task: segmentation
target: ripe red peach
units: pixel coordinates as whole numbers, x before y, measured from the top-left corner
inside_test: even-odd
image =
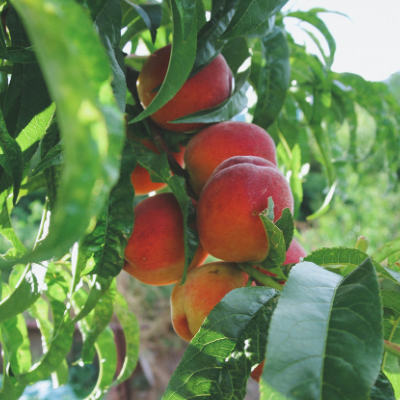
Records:
[[[173,326],[177,334],[185,340],[190,341],[200,328],[203,322],[213,308],[221,301],[223,297],[233,289],[246,286],[249,277],[233,263],[223,262],[213,262],[201,266],[192,270],[188,273],[184,285],[179,280],[175,285],[171,295],[171,304],[172,320]]]
[[[197,130],[204,126],[204,123],[185,123],[175,124],[167,122],[198,111],[216,106],[228,98],[231,92],[232,76],[230,69],[223,56],[220,54],[205,67],[196,74],[187,80],[175,96],[167,103],[157,111],[151,115],[152,120],[161,127],[168,130],[176,132],[188,132]],[[164,81],[167,72],[171,50],[171,45],[168,45],[152,53],[146,61],[141,69],[137,83],[138,94],[143,107],[147,108],[157,94],[158,89]]]
[[[233,157],[220,164],[207,182],[200,196],[197,211],[197,224],[200,240],[205,250],[215,257],[227,261],[237,262],[258,261],[264,259],[268,253],[269,247],[269,242],[259,215],[264,209],[268,208],[268,198],[272,197],[274,204],[274,222],[280,217],[284,208],[288,208],[293,213],[293,199],[290,187],[282,173],[267,160],[257,157],[245,156],[247,157]]]
[[[162,193],[145,199],[135,207],[135,222],[132,234],[125,250],[125,261],[124,270],[141,282],[151,285],[166,285],[178,281],[183,275],[185,255],[184,248],[183,218],[179,204],[175,197],[172,193]],[[205,261],[207,254],[200,244],[188,269],[194,268]]]
[[[188,143],[184,157],[185,161],[185,165],[190,177],[190,182],[196,194],[199,195],[206,182],[213,172],[222,162],[231,157],[238,156],[254,156],[264,158],[277,166],[275,143],[269,134],[262,128],[254,124],[236,121],[229,121],[216,124],[205,128],[199,131]]]
[[[134,187],[136,195],[142,195],[150,193],[150,192],[159,190],[167,186],[165,183],[159,182],[152,182],[150,176],[149,172],[143,167],[141,165],[137,164],[131,175],[131,182]],[[179,152],[172,153],[177,162],[182,166],[184,165],[184,154],[185,148],[182,146],[180,146],[181,151]],[[149,149],[159,154],[157,147],[149,140],[141,140],[141,143],[145,145]]]

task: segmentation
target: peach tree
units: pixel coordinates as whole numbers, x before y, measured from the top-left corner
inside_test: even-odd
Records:
[[[196,211],[191,199],[197,200],[187,171],[173,158],[198,132],[180,133],[152,128],[151,116],[174,98],[187,80],[201,73],[222,53],[233,77],[230,95],[214,106],[168,121],[172,124],[215,124],[242,116],[266,130],[275,142],[280,175],[285,176],[293,197],[293,213],[284,210],[279,218],[273,218],[273,201],[257,216],[269,249],[263,260],[239,262],[241,268],[249,275],[248,286],[231,290],[212,310],[190,343],[164,394],[163,399],[244,399],[249,374],[263,364],[260,380],[260,399],[394,399],[400,396],[400,335],[397,328],[400,320],[400,238],[394,238],[370,255],[365,238],[341,248],[322,248],[307,255],[299,264],[283,264],[292,239],[303,198],[303,184],[310,163],[323,173],[326,183],[325,199],[309,218],[316,218],[326,212],[336,188],[346,181],[344,165],[354,168],[373,155],[379,154],[378,168],[386,170],[395,185],[399,175],[399,139],[400,105],[384,83],[368,82],[358,75],[331,71],[336,49],[335,40],[319,15],[327,10],[281,11],[288,0],[167,0],[160,2],[113,0],[1,0],[0,51],[0,232],[7,244],[0,259],[1,278],[0,327],[3,367],[0,400],[19,399],[27,386],[51,376],[55,387],[68,381],[66,357],[72,346],[76,324],[83,338],[81,363],[92,363],[96,352],[101,363],[97,382],[88,399],[99,398],[111,388],[129,378],[136,366],[139,352],[139,326],[124,297],[116,290],[116,278],[124,266],[125,249],[134,228],[134,205],[145,198],[136,195],[130,177],[137,164],[176,198],[182,215],[182,235],[184,254],[182,284],[200,241],[194,226]],[[151,54],[171,43],[171,52],[164,81],[151,91],[156,94],[145,110],[138,97],[137,78],[148,56],[136,53],[140,48]],[[46,192],[41,221],[33,246],[23,242],[14,226],[13,211],[38,191]],[[357,108],[362,107],[376,122],[375,138],[360,160]],[[297,18],[321,52],[313,56],[285,30],[285,18]],[[122,369],[117,371],[116,344],[109,323],[115,314],[125,334],[126,352]],[[33,364],[26,319],[34,319],[42,335],[43,356]],[[348,145],[339,140],[335,132],[342,124],[348,126]],[[28,219],[25,229],[33,229]]]

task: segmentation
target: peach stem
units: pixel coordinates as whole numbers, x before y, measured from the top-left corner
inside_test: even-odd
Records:
[[[251,277],[252,277],[261,283],[266,286],[271,287],[279,291],[283,291],[283,286],[281,285],[272,278],[264,274],[255,268],[245,263],[238,263],[237,266],[245,272]]]
[[[384,340],[384,350],[394,355],[399,358],[400,358],[400,346],[386,340]]]

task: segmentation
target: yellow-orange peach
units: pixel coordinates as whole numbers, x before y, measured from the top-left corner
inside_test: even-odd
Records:
[[[227,121],[207,127],[199,131],[188,143],[184,157],[185,161],[185,165],[190,177],[190,182],[197,195],[200,195],[202,189],[214,170],[224,161],[230,157],[239,156],[254,156],[264,158],[277,166],[275,143],[269,134],[262,128],[254,124],[236,121]]]
[[[146,199],[139,203],[135,208],[135,222],[133,231],[125,250],[125,261],[124,270],[141,282],[151,285],[165,285],[173,283],[179,280],[183,274],[184,266],[183,218],[179,204],[175,197],[172,193],[162,193]],[[197,250],[194,258],[188,269],[191,269],[201,264],[208,255],[200,245]]]
[[[269,247],[269,242],[259,215],[264,209],[268,208],[268,198],[272,197],[274,204],[274,222],[280,217],[284,208],[288,208],[293,213],[293,197],[288,183],[279,170],[268,161],[258,157],[245,156],[241,157],[233,157],[220,164],[211,176],[204,187],[199,200],[197,211],[197,224],[200,240],[205,250],[215,257],[223,260],[235,262],[258,261],[264,259],[268,253]]]
[[[232,78],[232,74],[228,65],[222,55],[218,55],[214,60],[196,74],[187,80],[175,96],[167,103],[157,111],[151,115],[152,120],[161,127],[168,130],[176,132],[188,132],[197,130],[204,126],[204,123],[185,123],[175,124],[167,122],[198,111],[216,106],[228,98],[231,92]],[[171,45],[168,45],[152,53],[146,61],[141,69],[137,83],[138,94],[143,107],[147,108],[157,94],[159,88],[163,82],[167,72],[171,50]]]
[[[159,182],[152,182],[150,176],[149,172],[143,167],[137,164],[131,175],[131,182],[134,187],[136,195],[142,195],[150,193],[150,192],[159,190],[167,186],[165,183]],[[185,148],[182,146],[180,146],[181,151],[172,153],[177,162],[183,167],[183,162]],[[157,147],[149,140],[141,140],[141,144],[142,143],[149,149],[159,154]]]
[[[203,322],[213,308],[221,301],[223,297],[233,289],[246,286],[249,277],[233,263],[223,262],[212,262],[214,263],[205,264],[190,271],[187,275],[185,283],[181,286],[181,281],[177,282],[171,294],[171,301],[172,323],[177,334],[185,340],[190,341],[200,328]]]

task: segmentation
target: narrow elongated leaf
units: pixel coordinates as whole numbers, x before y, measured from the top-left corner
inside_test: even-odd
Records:
[[[64,139],[66,161],[56,206],[53,211],[49,234],[27,259],[32,260],[48,259],[56,253],[64,253],[83,234],[92,216],[96,215],[104,200],[105,196],[118,177],[119,162],[118,158],[121,148],[124,134],[122,114],[118,109],[112,96],[109,83],[111,72],[107,57],[89,18],[76,2],[59,2],[52,0],[44,7],[43,0],[33,3],[26,0],[18,0],[14,2],[37,49],[37,56],[43,68],[51,93],[57,104],[57,117]],[[76,67],[77,63],[81,66],[78,74]]]
[[[188,40],[189,37],[193,28],[193,26],[196,22],[196,1],[188,0],[176,0],[176,4],[180,14],[180,18],[182,27],[182,40],[184,41]]]
[[[17,138],[19,134],[28,124],[34,117],[49,107],[51,101],[41,70],[38,63],[23,64],[15,62],[13,65],[13,71],[10,83],[5,100],[4,105],[3,112],[9,134],[14,138]],[[9,29],[13,46],[26,47],[30,47],[31,43],[28,39],[20,18],[13,7],[10,7],[7,17],[7,25]]]
[[[234,76],[236,76],[238,70],[242,65],[250,56],[249,50],[247,42],[245,38],[237,38],[229,41],[225,44],[221,52],[228,64]]]
[[[266,259],[261,262],[256,264],[257,266],[261,266],[268,269],[278,267],[284,262],[285,258],[286,250],[286,246],[285,239],[284,235],[277,225],[276,225],[268,218],[267,213],[264,212],[260,214],[260,218],[264,226],[266,234],[268,238],[268,242],[269,248],[268,253]]]
[[[43,356],[39,362],[35,364],[33,368],[28,373],[18,376],[18,380],[23,384],[30,384],[47,378],[50,374],[56,370],[63,361],[70,350],[72,343],[74,329],[74,325],[65,323],[64,317],[66,314],[66,308],[64,303],[54,298],[50,298],[50,302],[53,318],[53,323],[52,340],[47,352]]]
[[[99,361],[99,374],[98,379],[92,393],[87,396],[85,400],[95,400],[100,398],[104,394],[105,394],[112,383],[117,365],[117,354],[113,332],[108,326],[100,335],[95,345]]]
[[[294,200],[294,209],[293,218],[297,219],[302,201],[303,201],[303,192],[302,181],[300,177],[299,178],[301,167],[301,152],[300,147],[297,143],[293,148],[292,153],[291,163],[290,170],[291,168],[290,185]]]
[[[150,31],[153,43],[154,44],[156,39],[157,31],[161,24],[162,8],[160,4],[146,4],[136,5],[130,2],[130,3],[143,20]],[[179,1],[178,0],[178,7],[186,2]],[[186,23],[182,25],[183,30],[188,27]],[[182,21],[182,12],[180,8],[181,18]],[[186,32],[183,32],[183,36],[185,37]],[[189,27],[188,34],[191,27],[189,23]],[[190,24],[192,21],[189,16]],[[187,18],[184,19],[187,21]]]
[[[371,388],[379,374],[383,347],[382,336],[382,314],[378,283],[372,261],[368,259],[344,279],[309,262],[298,263],[293,269],[281,295],[277,308],[272,318],[267,348],[267,358],[263,373],[263,379],[286,399],[328,399],[336,397],[343,393],[352,400],[367,399]]]
[[[40,295],[40,287],[35,275],[33,274],[31,265],[27,265],[23,271],[17,284],[11,294],[0,303],[0,322],[6,321],[16,316],[29,308],[32,304],[36,302]]]
[[[91,283],[91,288],[88,297],[83,306],[71,322],[71,326],[72,325],[79,321],[86,316],[93,310],[97,303],[103,295],[109,288],[112,283],[113,279],[112,277],[105,279],[95,274]]]
[[[262,47],[263,59],[265,59],[265,63],[261,68],[258,77],[258,82],[255,81],[258,100],[254,113],[254,123],[261,126],[266,129],[272,124],[277,117],[284,103],[285,97],[290,84],[289,48],[283,30],[276,26],[271,33],[262,39]]]
[[[113,314],[113,307],[116,291],[116,284],[114,279],[109,288],[98,301],[94,309],[94,314],[90,321],[90,326],[89,323],[85,336],[82,349],[82,358],[85,363],[92,363],[95,353],[94,345],[100,335],[108,325]]]
[[[240,359],[241,355],[234,352],[238,349],[239,339],[249,343],[260,340],[260,333],[266,335],[277,292],[262,286],[236,289],[227,294],[215,308],[209,314],[200,330],[192,340],[182,359],[180,364],[174,373],[161,400],[173,400],[194,398],[225,399],[233,398],[242,399],[242,381],[233,379],[237,376],[234,371],[235,359]],[[249,366],[246,371],[241,371],[246,381],[250,371]],[[260,326],[265,330],[260,332]],[[232,397],[235,392],[236,397]]]
[[[190,74],[196,55],[196,40],[197,32],[195,19],[186,41],[183,41],[182,32],[182,23],[176,1],[172,0],[171,3],[173,22],[173,38],[171,54],[168,70],[165,78],[156,96],[147,108],[131,122],[138,122],[156,111],[169,101],[180,89]]]
[[[31,315],[35,318],[39,329],[42,336],[42,341],[43,351],[46,353],[51,345],[52,337],[53,325],[49,319],[49,305],[43,298],[39,298],[37,302],[31,306],[30,311]],[[56,371],[51,374],[53,383],[58,386],[62,385],[66,383],[65,379],[69,380],[68,379],[68,368],[65,359],[56,370]]]
[[[129,311],[127,302],[123,296],[118,291],[115,297],[114,310],[124,331],[126,352],[122,368],[118,376],[112,384],[116,385],[129,378],[135,369],[139,358],[139,340],[140,326],[134,314]]]
[[[246,81],[249,75],[250,69],[237,74],[237,79],[235,89],[231,96],[217,106],[212,108],[203,110],[169,122],[176,123],[183,123],[181,122],[190,123],[194,122],[213,123],[226,121],[232,118],[243,110],[247,105],[248,100],[246,94],[249,87],[248,83]]]
[[[22,314],[19,315],[8,320],[1,325],[3,330],[2,335],[5,341],[8,342],[8,349],[10,352],[10,363],[13,374],[17,375],[28,371],[31,366],[31,360],[30,343],[25,320]]]
[[[93,254],[95,265],[91,271],[92,274],[97,274],[106,279],[111,276],[113,277],[119,274],[122,269],[124,261],[124,252],[128,239],[131,235],[134,221],[133,206],[134,190],[130,180],[130,176],[136,164],[136,158],[129,143],[126,143],[122,156],[120,177],[116,185],[111,191],[103,211],[98,220],[95,228],[92,233],[85,238],[81,244],[81,250],[87,248]]]
[[[112,67],[113,77],[112,86],[114,94],[121,112],[125,112],[126,87],[125,70],[125,66],[122,52],[119,48],[119,43],[121,36],[121,30],[122,12],[119,0],[108,0],[101,12],[96,19],[95,23],[99,31],[99,35],[106,50]]]
[[[282,213],[281,217],[275,222],[275,224],[280,230],[283,234],[287,251],[293,238],[294,230],[294,224],[293,217],[289,209],[285,208]]]
[[[193,67],[192,75],[199,71],[207,65],[220,53],[226,42],[226,40],[221,40],[221,34],[225,31],[231,20],[234,13],[233,7],[236,1],[229,0],[225,3],[224,7],[219,10],[214,16],[212,12],[211,20],[207,22],[199,32],[198,37],[196,57]]]
[[[400,237],[399,237],[388,243],[379,248],[379,249],[372,254],[372,258],[374,258],[377,262],[381,262],[393,254],[394,254],[400,251]]]
[[[18,197],[19,190],[23,176],[23,168],[24,166],[22,158],[22,152],[20,147],[14,138],[12,138],[9,134],[4,120],[2,111],[0,109],[0,145],[1,149],[0,158],[0,164],[4,169],[8,173],[12,179],[14,186],[13,191],[15,202]]]
[[[326,59],[328,68],[330,68],[334,59],[334,55],[336,50],[336,44],[334,38],[325,24],[318,16],[317,13],[322,11],[329,12],[321,9],[312,9],[306,12],[300,11],[289,12],[286,16],[291,17],[297,18],[309,23],[319,30],[322,33],[328,44],[330,55],[325,57]],[[321,54],[324,55],[324,53]]]
[[[34,176],[38,174],[46,169],[56,165],[60,165],[64,163],[64,149],[61,143],[60,143],[56,145],[50,150],[48,152],[42,159],[34,169],[31,174],[31,178]]]
[[[0,234],[4,237],[11,242],[16,251],[16,256],[21,255],[27,252],[27,250],[14,231],[11,222],[10,215],[12,210],[13,204],[13,199],[9,197],[8,192],[4,190],[0,195],[0,205],[1,209],[0,214]]]
[[[230,39],[250,33],[270,17],[278,12],[288,0],[241,0],[231,21],[227,29],[222,36],[223,39]]]

